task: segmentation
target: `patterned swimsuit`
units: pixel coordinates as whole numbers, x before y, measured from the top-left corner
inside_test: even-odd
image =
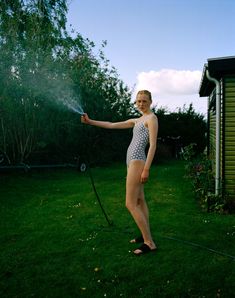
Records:
[[[128,166],[131,160],[146,160],[146,156],[145,151],[146,147],[149,142],[149,131],[147,127],[146,128],[143,121],[140,121],[135,123],[135,125],[133,129],[133,137],[131,142],[128,148],[127,153],[126,161],[127,165]]]

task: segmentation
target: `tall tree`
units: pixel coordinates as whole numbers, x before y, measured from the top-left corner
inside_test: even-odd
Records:
[[[119,78],[115,69],[109,67],[109,63],[101,49],[97,58],[93,53],[94,43],[84,38],[79,34],[73,39],[65,30],[66,20],[67,4],[65,0],[54,1],[50,0],[5,0],[0,2],[0,50],[2,54],[0,60],[0,149],[9,155],[12,162],[25,162],[33,150],[45,148],[49,154],[56,151],[74,153],[75,150],[83,150],[84,139],[74,138],[74,134],[82,135],[81,126],[78,121],[78,117],[72,116],[58,107],[71,101],[78,104],[82,101],[85,109],[99,117],[120,119],[128,114],[130,109],[130,93],[128,89]]]
[[[2,138],[1,139],[1,149],[6,153],[8,147],[13,160],[23,162],[29,155],[36,144],[36,134],[39,128],[37,118],[37,114],[40,107],[34,90],[37,83],[37,75],[44,64],[52,59],[55,48],[63,36],[65,29],[65,25],[66,1],[61,0],[57,1],[42,0],[34,1],[6,0],[0,2],[0,48],[1,52],[0,65],[0,76],[1,92],[0,96],[1,110],[0,110]]]

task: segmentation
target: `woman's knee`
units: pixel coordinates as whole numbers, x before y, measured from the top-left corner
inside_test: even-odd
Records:
[[[128,201],[127,200],[125,205],[128,210],[131,211],[133,207],[131,203]]]
[[[137,203],[138,207],[139,206],[143,205],[143,198],[138,198]]]
[[[134,210],[136,207],[138,203],[135,201],[130,200],[126,200],[126,207],[130,212]]]

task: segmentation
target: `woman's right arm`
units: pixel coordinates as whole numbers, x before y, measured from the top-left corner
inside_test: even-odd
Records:
[[[81,116],[81,122],[85,124],[89,124],[90,125],[99,127],[109,129],[123,129],[130,128],[134,126],[134,119],[130,119],[126,121],[118,122],[117,122],[99,121],[90,119],[87,114],[85,114]]]

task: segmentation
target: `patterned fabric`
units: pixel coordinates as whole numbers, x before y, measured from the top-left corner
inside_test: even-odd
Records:
[[[133,137],[131,142],[128,148],[127,152],[127,156],[126,160],[128,166],[130,162],[132,160],[146,160],[145,148],[149,142],[149,132],[147,126],[146,128],[143,121],[139,122],[136,122],[136,123],[133,129]]]

